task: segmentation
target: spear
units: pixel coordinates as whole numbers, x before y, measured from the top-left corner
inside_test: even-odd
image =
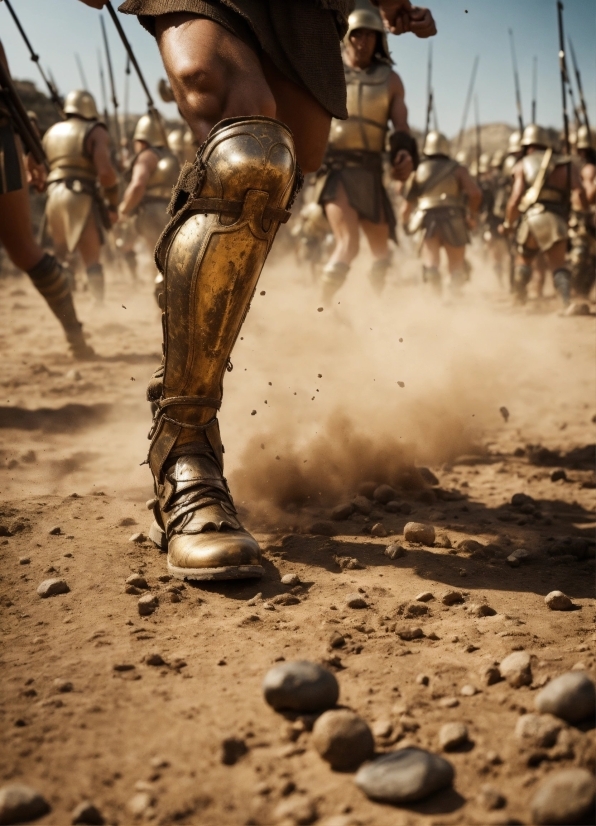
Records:
[[[101,92],[103,108],[104,120],[108,128],[109,125],[109,119],[107,105],[107,98],[104,73],[100,50],[98,48],[97,53]]]
[[[511,53],[513,68],[515,91],[517,112],[518,114],[518,122],[520,131],[523,135],[524,127],[522,105],[518,70],[517,63],[513,32],[511,28],[508,29],[509,33]]]
[[[30,54],[30,58],[36,65],[50,95],[52,101],[59,112],[61,118],[64,118],[63,106],[63,102],[54,83],[48,78],[40,63],[40,57],[34,50],[25,32],[21,23],[12,6],[10,0],[5,0],[7,8],[15,23],[19,32],[23,39]]]
[[[431,114],[433,109],[433,100],[434,96],[432,86],[432,41],[429,44],[428,62],[427,85],[427,105],[424,140],[425,141],[430,129]]]
[[[562,100],[563,120],[566,150],[566,154],[570,154],[569,120],[568,119],[566,89],[569,81],[566,62],[565,47],[563,12],[564,7],[562,1],[558,0],[557,5],[558,20],[559,40],[559,61],[561,78]],[[571,199],[571,163],[567,163],[567,188],[568,198]]]
[[[86,78],[82,63],[79,54],[75,52],[75,59],[78,69],[79,74],[83,89],[88,90],[89,87]]]
[[[121,151],[121,143],[120,128],[118,112],[118,108],[119,104],[116,92],[111,56],[103,17],[100,15],[100,22],[104,44],[110,84],[112,102],[114,113],[114,126],[116,141],[116,155],[120,159]]]
[[[470,105],[474,88],[476,75],[479,62],[479,56],[476,56],[473,67],[463,113],[461,125],[457,143],[457,149],[460,150],[467,119]]]
[[[479,113],[478,95],[474,95],[475,122],[476,148],[476,164],[477,172],[476,177],[478,181],[480,177],[480,167],[481,145],[481,131]]]
[[[532,123],[536,123],[537,107],[537,58],[538,57],[534,56],[533,61],[533,72],[532,95]]]
[[[128,119],[129,117],[129,92],[131,68],[130,63],[130,59],[127,53],[126,59],[125,70],[124,95],[123,129],[127,144],[128,149],[129,147]]]
[[[584,119],[584,123],[588,132],[589,140],[591,140],[591,131],[585,99],[583,90],[583,86],[574,48],[571,40],[569,38],[569,44],[576,80],[579,93],[581,110]]]

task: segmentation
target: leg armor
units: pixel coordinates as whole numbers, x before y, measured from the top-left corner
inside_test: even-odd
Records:
[[[530,266],[525,264],[519,264],[515,266],[513,277],[512,290],[514,297],[516,303],[525,304],[527,297],[527,288],[532,276],[532,270]]]
[[[90,291],[98,303],[103,303],[104,297],[104,276],[102,264],[98,263],[87,266],[87,278]]]
[[[154,524],[150,536],[168,551],[168,570],[177,578],[204,580],[262,576],[259,545],[240,523],[223,472],[223,450],[216,413],[221,404],[224,374],[267,256],[280,223],[287,221],[298,175],[292,134],[281,122],[265,117],[225,119],[212,130],[194,165],[183,172],[174,191],[172,206],[174,215],[156,247],[156,260],[164,277],[163,294],[164,361],[161,394],[157,400],[148,459],[155,483]],[[155,397],[159,381],[150,390]]]
[[[322,301],[328,307],[334,295],[343,285],[350,269],[350,265],[342,262],[336,262],[334,263],[329,263],[325,266],[321,280],[322,288]]]
[[[374,292],[379,296],[382,292],[385,285],[386,275],[391,263],[389,259],[384,259],[380,260],[375,260],[371,266],[369,274],[369,279]]]
[[[441,291],[441,276],[438,267],[428,267],[423,265],[423,276],[422,274],[423,283],[428,283],[433,291],[434,292],[440,295]]]
[[[45,299],[53,313],[60,322],[65,332],[67,340],[74,356],[79,359],[87,359],[95,357],[94,350],[86,343],[82,330],[82,326],[77,317],[73,302],[69,278],[67,272],[52,255],[45,254],[39,263],[33,268],[27,272],[35,287]]]
[[[571,276],[569,270],[566,268],[558,268],[553,274],[553,280],[555,287],[561,298],[563,303],[563,307],[567,307],[570,303],[571,285]]]

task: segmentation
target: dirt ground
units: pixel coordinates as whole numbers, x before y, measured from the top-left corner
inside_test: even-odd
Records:
[[[222,426],[232,492],[266,553],[263,581],[199,586],[169,580],[164,556],[148,542],[129,539],[150,527],[145,502],[153,493],[144,459],[150,416],[143,389],[160,353],[160,327],[147,270],[136,290],[122,274],[110,272],[105,308],[95,308],[87,292],[76,297],[99,360],[81,364],[70,361],[57,326],[25,277],[0,280],[2,376],[0,409],[2,604],[1,782],[26,782],[40,791],[53,808],[40,824],[69,824],[71,810],[84,799],[94,801],[109,824],[287,824],[316,822],[352,826],[530,823],[529,799],[545,774],[569,765],[595,766],[594,730],[587,726],[566,728],[552,749],[537,749],[520,743],[513,733],[519,714],[533,710],[536,691],[551,678],[576,667],[596,677],[594,607],[594,317],[561,318],[550,299],[541,310],[513,310],[491,274],[479,262],[462,304],[445,307],[412,283],[419,264],[397,258],[393,282],[380,302],[370,296],[362,257],[335,309],[322,312],[311,278],[289,258],[279,258],[265,271],[227,380]],[[367,801],[348,774],[332,772],[310,745],[309,721],[287,720],[264,704],[260,683],[272,664],[298,658],[326,662],[341,685],[340,704],[358,712],[374,727],[379,752],[414,743],[438,752],[438,731],[446,721],[465,722],[472,740],[466,749],[448,755],[456,770],[455,788],[406,810]],[[330,523],[331,508],[354,497],[364,482],[391,483],[410,512],[390,513],[374,502],[370,514]],[[515,690],[503,681],[487,686],[483,670],[519,649],[532,655],[533,684]],[[134,572],[145,576],[160,605],[150,617],[138,616],[138,595],[125,593],[125,580]],[[405,543],[401,532],[410,519],[434,524],[438,536],[434,548]],[[66,579],[71,592],[42,600],[35,590],[49,576]],[[222,742],[231,736],[244,741],[247,751],[233,766],[222,763]],[[572,598],[576,611],[550,612],[543,597],[556,588]],[[477,796],[484,783],[504,794],[506,807],[489,812]],[[531,552],[527,563],[512,568],[505,558],[519,547]],[[423,590],[434,594],[422,616],[410,607]],[[391,541],[404,545],[405,555],[392,561],[382,552]],[[369,607],[350,610],[345,601],[358,592]],[[414,467],[430,467],[438,483],[424,482]],[[497,612],[477,618],[471,605],[486,603]],[[460,590],[464,602],[444,606],[442,596]],[[279,581],[287,573],[297,574],[301,583],[290,588]],[[515,492],[531,496],[520,508],[509,504]],[[330,646],[336,631],[345,638],[342,647]],[[380,522],[388,536],[370,536]]]

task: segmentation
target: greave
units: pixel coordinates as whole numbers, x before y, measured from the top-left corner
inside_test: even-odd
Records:
[[[520,303],[524,303],[527,299],[527,288],[532,276],[532,270],[530,266],[525,264],[519,264],[515,266],[513,276],[512,287],[512,291],[516,300]]]
[[[381,294],[385,286],[386,276],[391,263],[390,259],[375,260],[372,264],[369,274],[369,280],[374,291],[377,295]]]
[[[322,299],[324,304],[328,306],[336,292],[342,287],[346,279],[351,266],[343,262],[339,262],[329,263],[324,267],[321,279],[322,291]]]
[[[95,263],[87,267],[87,278],[90,291],[98,303],[102,303],[104,299],[104,274],[102,265],[99,263]]]
[[[555,287],[561,298],[564,306],[566,307],[570,304],[571,288],[571,276],[569,270],[566,268],[558,268],[553,274],[553,280]]]
[[[438,267],[428,267],[423,265],[423,282],[428,283],[433,291],[440,294],[441,292],[441,277]]]

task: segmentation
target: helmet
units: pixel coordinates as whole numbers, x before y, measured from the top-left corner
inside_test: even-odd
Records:
[[[593,148],[593,137],[590,141],[591,136],[587,126],[582,124],[578,129],[577,134],[577,142],[576,147],[578,150],[583,149],[588,149]]]
[[[423,152],[426,156],[441,155],[449,156],[450,150],[449,142],[443,134],[437,131],[430,131],[427,135],[424,145]]]
[[[382,53],[382,57],[388,62],[392,62],[388,46],[385,29],[379,13],[372,9],[358,9],[350,14],[348,21],[348,29],[345,37],[346,41],[354,30],[359,29],[368,29],[379,33],[377,51]]]
[[[484,174],[488,172],[490,167],[490,156],[486,153],[482,153],[478,161],[478,170],[480,174]]]
[[[88,91],[80,90],[68,92],[65,100],[63,109],[65,114],[70,115],[76,115],[88,120],[94,120],[100,117],[93,97]]]
[[[467,151],[462,149],[457,152],[455,156],[455,160],[461,165],[467,165]]]
[[[518,154],[521,150],[521,136],[520,131],[516,130],[509,135],[508,146],[508,154]]]
[[[533,145],[545,147],[551,147],[551,141],[547,130],[542,127],[535,124],[529,124],[524,130],[521,142],[521,146],[526,147]]]
[[[163,101],[167,103],[175,101],[174,95],[170,84],[163,78],[159,80],[157,88],[160,96]]]
[[[182,127],[178,127],[169,131],[167,138],[168,148],[176,155],[181,155],[183,151],[184,131]]]
[[[490,164],[491,168],[496,169],[500,169],[502,166],[505,157],[505,153],[500,149],[495,151],[491,159]]]
[[[156,148],[167,146],[164,124],[158,112],[153,112],[141,116],[137,122],[133,136],[133,140],[143,141]]]

